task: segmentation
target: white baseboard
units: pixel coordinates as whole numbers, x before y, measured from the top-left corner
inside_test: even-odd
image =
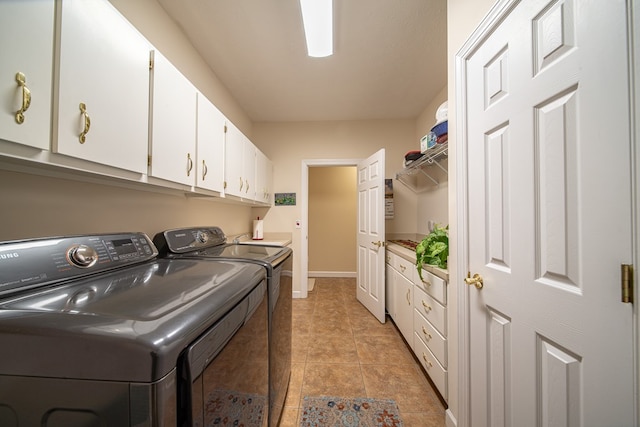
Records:
[[[457,427],[457,421],[450,409],[447,409],[445,413],[446,417],[445,419],[445,423],[446,427]]]
[[[303,298],[302,295],[301,291],[293,291],[293,295],[291,296],[295,299],[296,298]]]
[[[345,277],[350,278],[357,278],[357,272],[332,271],[308,271],[308,277],[337,277],[341,278]]]

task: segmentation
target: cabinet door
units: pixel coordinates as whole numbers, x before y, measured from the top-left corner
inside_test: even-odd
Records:
[[[270,189],[272,177],[272,163],[261,150],[256,149],[256,189],[255,200],[260,203],[267,204],[271,204],[271,189]]]
[[[203,94],[197,93],[197,145],[196,184],[198,187],[220,192],[224,192],[224,135],[225,117]]]
[[[396,295],[394,278],[397,273],[391,266],[388,262],[385,266],[385,302],[386,310],[390,317],[396,322],[396,304],[395,295]],[[386,255],[389,257],[389,254]]]
[[[244,188],[243,169],[244,165],[243,162],[244,136],[236,126],[232,122],[226,121],[225,152],[225,166],[224,170],[225,178],[225,194],[242,197]]]
[[[188,185],[195,185],[196,141],[196,89],[187,78],[183,75],[158,51],[153,51],[152,92],[151,157],[151,166],[150,175],[175,182]]]
[[[394,282],[396,290],[396,317],[395,321],[396,325],[406,340],[411,345],[413,345],[413,337],[414,333],[413,328],[413,283],[400,273],[395,272]]]
[[[144,37],[106,0],[63,0],[59,9],[60,37],[59,80],[56,87],[57,117],[54,121],[54,130],[53,150],[62,154],[146,174],[148,145],[149,53],[150,46]]]
[[[51,111],[52,102],[51,98],[54,30],[54,2],[0,1],[0,50],[2,57],[0,64],[0,101],[2,114],[0,114],[0,139],[19,143],[43,149],[50,149]],[[24,86],[19,85],[17,73],[24,74]],[[28,106],[21,117],[17,112]]]
[[[227,120],[227,129],[225,141],[225,178],[226,188],[225,193],[231,195],[254,201],[255,200],[256,152],[256,148],[250,140],[232,123]]]
[[[251,200],[256,200],[256,152],[257,150],[255,146],[247,137],[243,135],[243,178],[245,183],[242,197]]]

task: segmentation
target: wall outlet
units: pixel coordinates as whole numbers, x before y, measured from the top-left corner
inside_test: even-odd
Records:
[[[433,220],[428,220],[427,223],[427,225],[429,233],[431,233],[433,231],[435,224]]]

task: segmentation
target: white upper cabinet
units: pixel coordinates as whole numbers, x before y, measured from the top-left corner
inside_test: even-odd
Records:
[[[273,171],[273,164],[260,150],[256,150],[256,183],[255,200],[260,203],[267,204],[271,204],[271,191]]]
[[[19,143],[43,149],[50,149],[52,68],[53,63],[54,17],[54,1],[0,1],[0,50],[2,57],[0,64],[0,139]]]
[[[147,173],[149,86],[149,45],[145,38],[106,0],[64,0],[58,4],[57,19],[60,26],[58,83],[53,92],[57,95],[57,120],[54,119],[53,150],[59,153],[140,173]]]
[[[256,148],[246,136],[232,123],[227,120],[227,129],[225,141],[225,172],[226,194],[251,200],[255,200],[255,168]]]
[[[224,193],[224,159],[225,117],[203,94],[197,93],[197,152],[196,175],[196,183],[197,187]]]
[[[256,156],[257,150],[255,146],[247,137],[243,135],[243,177],[245,184],[243,197],[250,200],[255,200],[256,188]]]
[[[150,176],[156,177],[179,183],[194,186],[196,181],[196,120],[197,90],[187,78],[182,74],[158,51],[153,51],[152,55],[153,61],[152,78],[151,142],[150,146],[151,158]]]

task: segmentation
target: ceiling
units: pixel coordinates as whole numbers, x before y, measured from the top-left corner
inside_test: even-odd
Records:
[[[324,58],[307,57],[299,2],[294,0],[157,0],[181,28],[211,68],[254,122],[349,120],[416,118],[447,83],[446,50],[446,0],[334,0],[334,55]]]

